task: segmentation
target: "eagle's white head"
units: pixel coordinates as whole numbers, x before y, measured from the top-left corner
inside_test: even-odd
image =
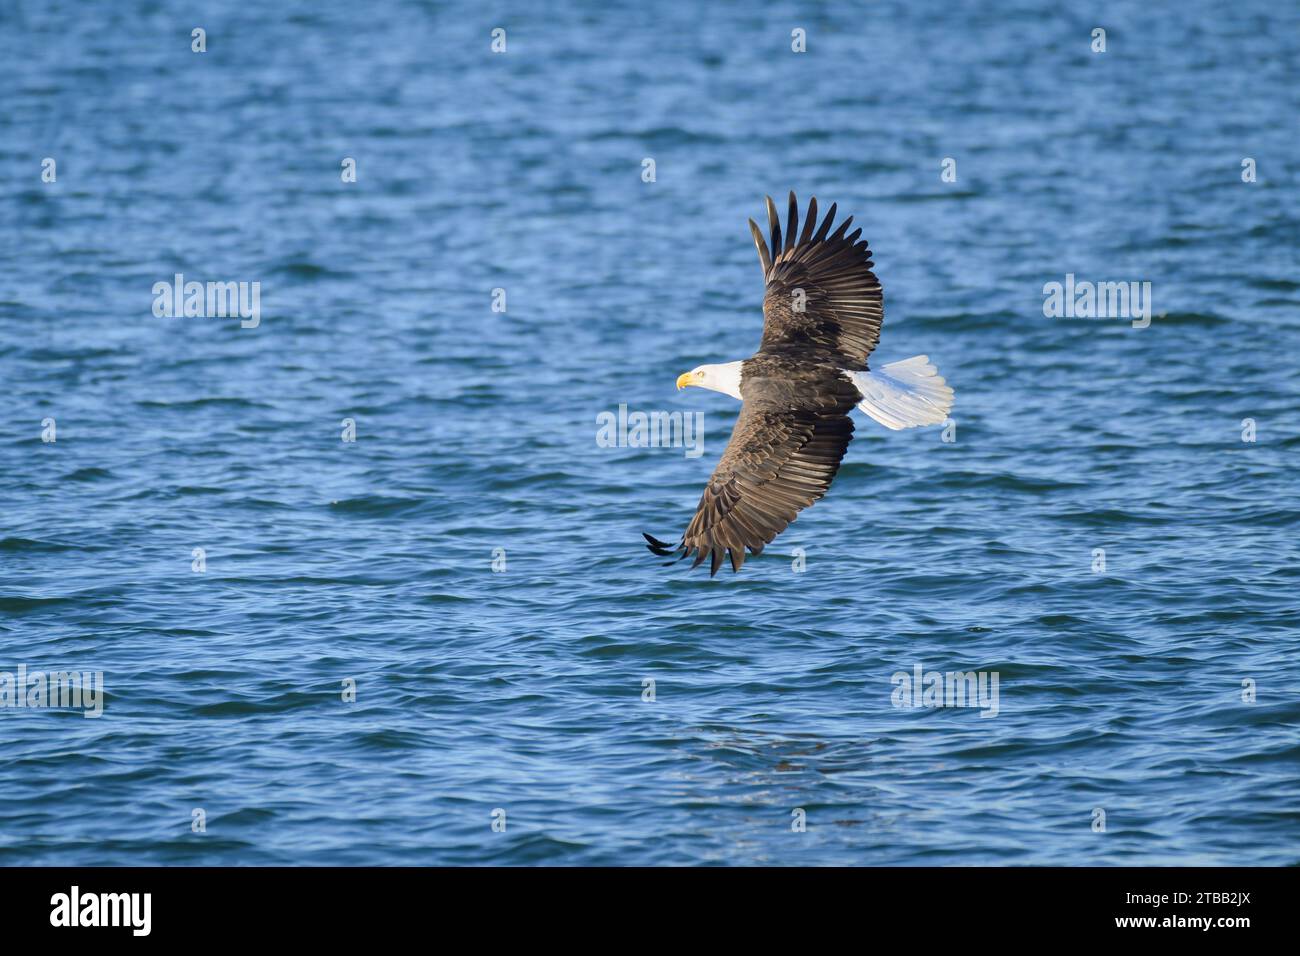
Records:
[[[742,362],[737,361],[729,363],[701,365],[690,371],[679,376],[676,383],[678,389],[691,386],[700,387],[724,393],[741,400],[740,383]]]

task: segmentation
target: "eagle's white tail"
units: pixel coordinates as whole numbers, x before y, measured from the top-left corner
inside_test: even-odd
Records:
[[[883,366],[880,370],[847,373],[864,398],[857,407],[867,415],[888,428],[896,430],[917,426],[939,424],[945,421],[953,403],[953,392],[925,354]]]

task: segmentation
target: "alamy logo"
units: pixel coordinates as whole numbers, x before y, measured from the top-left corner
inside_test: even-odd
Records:
[[[0,708],[71,708],[83,710],[83,717],[94,718],[102,716],[104,701],[103,672],[53,671],[49,672],[37,671],[29,673],[26,664],[18,666],[17,674],[0,670]]]
[[[58,893],[51,897],[50,925],[57,927],[131,927],[135,936],[148,936],[151,931],[151,893],[81,893],[78,886],[73,885],[69,893]]]
[[[916,663],[911,674],[900,670],[891,676],[891,682],[896,686],[890,697],[895,708],[946,707],[977,707],[981,709],[980,718],[996,717],[999,712],[999,672],[951,672],[925,671],[922,664]]]
[[[210,282],[185,281],[183,274],[177,273],[173,282],[161,281],[155,283],[152,288],[154,296],[153,311],[154,317],[241,317],[241,328],[257,328],[260,323],[260,282]]]
[[[681,447],[686,449],[685,458],[698,458],[704,453],[703,412],[629,411],[625,403],[619,405],[617,415],[610,411],[601,411],[595,419],[599,427],[596,437],[597,445],[604,448],[615,447]]]
[[[1131,327],[1139,329],[1148,328],[1151,320],[1151,281],[1107,282],[1076,281],[1073,272],[1065,275],[1065,282],[1049,281],[1043,285],[1043,315],[1049,318],[1067,317],[1092,318],[1132,318]]]

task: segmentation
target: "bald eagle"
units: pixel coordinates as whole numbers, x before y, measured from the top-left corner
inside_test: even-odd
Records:
[[[650,550],[658,556],[695,557],[692,569],[709,557],[713,576],[727,556],[734,572],[743,566],[746,548],[755,555],[828,490],[855,430],[849,413],[855,407],[890,430],[943,423],[953,403],[953,392],[924,354],[868,371],[867,358],[878,342],[883,316],[882,288],[873,271],[870,249],[859,228],[850,233],[851,215],[831,233],[837,206],[833,204],[818,227],[816,198],[811,199],[801,232],[796,197],[791,191],[785,232],[771,197],[765,198],[771,238],[770,250],[757,223],[749,221],[765,279],[763,333],[758,352],[747,360],[699,366],[677,378],[677,388],[695,386],[722,392],[744,402],[728,444],[706,486],[693,518],[676,546],[644,534]]]

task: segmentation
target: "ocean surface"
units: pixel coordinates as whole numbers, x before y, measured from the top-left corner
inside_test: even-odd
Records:
[[[766,864],[1299,864],[1300,854],[1300,10],[1272,2],[1148,4],[751,3],[109,2],[5,1],[0,12],[0,663],[0,806],[0,864]],[[762,277],[745,221],[792,190],[853,215],[872,245],[887,308],[876,364],[927,353],[957,392],[950,426],[890,432],[863,418],[832,491],[738,574],[660,566],[640,538],[681,534],[740,407],[725,395],[673,386],[683,370],[749,356],[760,338]],[[180,273],[186,281],[259,283],[258,318],[156,315],[154,287]],[[1045,315],[1045,284],[1149,281],[1151,319]],[[604,446],[600,418],[633,412],[702,412],[704,449]],[[102,673],[102,713],[17,704],[19,670]],[[916,671],[997,676],[996,706],[896,706]]]

